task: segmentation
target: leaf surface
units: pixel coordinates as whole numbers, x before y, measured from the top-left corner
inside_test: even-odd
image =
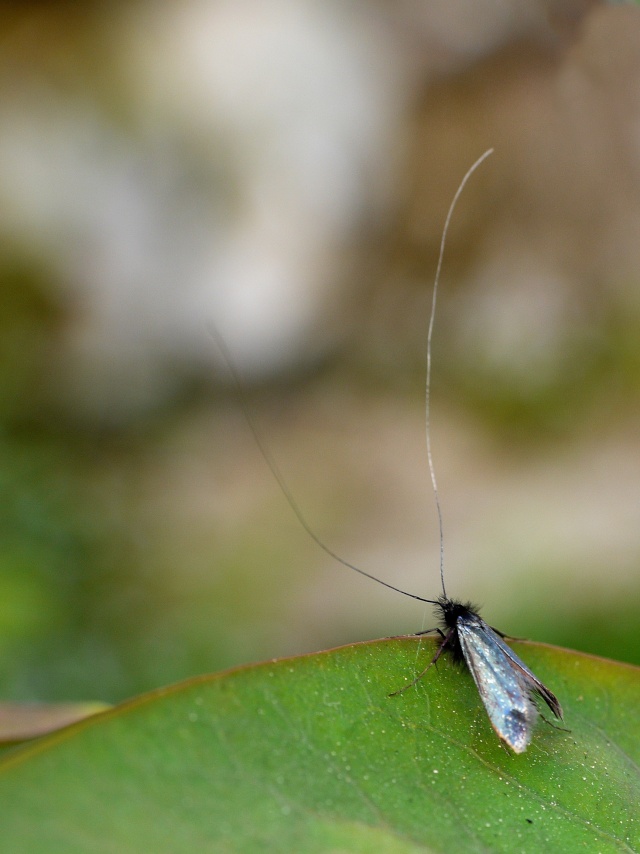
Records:
[[[640,669],[534,643],[512,643],[518,654],[560,698],[570,734],[540,722],[528,751],[518,757],[497,741],[469,674],[442,659],[415,687],[394,698],[387,695],[409,681],[433,654],[434,640],[403,638],[359,644],[323,653],[257,665],[199,678],[148,694],[6,754],[0,764],[0,826],[5,850],[27,854],[89,852],[317,852],[640,851]]]

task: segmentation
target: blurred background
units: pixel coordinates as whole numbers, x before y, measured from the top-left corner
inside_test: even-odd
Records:
[[[352,0],[195,0],[78,4],[50,1],[1,5],[0,51],[0,696],[17,700],[119,699],[193,674],[431,626],[425,607],[358,576],[328,558],[301,529],[260,454],[210,328],[221,330],[240,374],[248,407],[310,525],[331,549],[375,575],[421,596],[438,596],[438,529],[426,458],[424,402],[426,334],[439,241],[446,212],[465,170],[491,145],[496,152],[473,176],[456,209],[445,255],[433,350],[432,441],[444,515],[448,594],[481,603],[485,620],[505,631],[640,664],[640,79],[640,12],[637,7],[572,0]]]

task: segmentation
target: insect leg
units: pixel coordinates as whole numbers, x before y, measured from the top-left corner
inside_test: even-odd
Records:
[[[423,630],[416,632],[411,635],[413,637],[429,634],[434,632],[438,632],[443,639],[445,637],[441,629],[437,628],[431,628],[433,629]]]
[[[443,641],[430,662],[418,676],[408,684],[396,691],[388,695],[391,697],[399,695],[409,688],[413,687],[419,681],[420,681],[427,672],[437,661],[443,652],[445,648],[457,629],[453,628],[445,635],[438,629],[443,638]]]

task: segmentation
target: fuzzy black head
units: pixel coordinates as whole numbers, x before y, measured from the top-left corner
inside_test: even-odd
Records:
[[[457,631],[457,620],[461,617],[478,616],[479,607],[469,602],[463,603],[457,600],[453,600],[441,595],[436,602],[435,608],[436,614],[441,624],[443,634],[447,639],[446,648],[452,655],[455,662],[462,663],[464,659]]]

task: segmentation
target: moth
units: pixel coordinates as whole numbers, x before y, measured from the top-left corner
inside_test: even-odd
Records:
[[[434,605],[441,627],[417,633],[424,634],[435,631],[440,634],[442,641],[430,663],[412,682],[389,696],[395,696],[416,684],[446,651],[454,660],[465,664],[472,676],[492,726],[498,737],[517,754],[524,752],[531,741],[539,713],[539,702],[543,700],[556,718],[562,721],[563,713],[559,701],[505,642],[505,635],[488,625],[479,615],[477,606],[447,597],[444,579],[444,542],[442,514],[431,451],[430,428],[431,346],[439,279],[448,228],[457,201],[468,179],[494,149],[489,149],[469,169],[462,180],[450,205],[443,230],[435,278],[427,340],[426,404],[426,440],[428,461],[439,524],[441,597],[433,601],[403,590],[346,561],[327,546],[316,534],[301,511],[253,420],[241,393],[242,387],[223,339],[216,330],[212,331],[240,394],[240,402],[255,440],[287,501],[304,529],[322,550],[342,565],[390,589],[416,600]]]
[[[432,602],[441,622],[441,628],[437,629],[442,638],[442,642],[430,663],[414,681],[390,696],[395,696],[415,684],[438,659],[443,652],[449,651],[456,662],[464,662],[471,673],[491,724],[498,737],[517,754],[523,753],[531,742],[533,731],[539,715],[538,702],[543,700],[557,719],[562,720],[563,712],[558,699],[535,675],[507,644],[502,633],[492,628],[480,617],[476,606],[448,598],[445,594]]]

